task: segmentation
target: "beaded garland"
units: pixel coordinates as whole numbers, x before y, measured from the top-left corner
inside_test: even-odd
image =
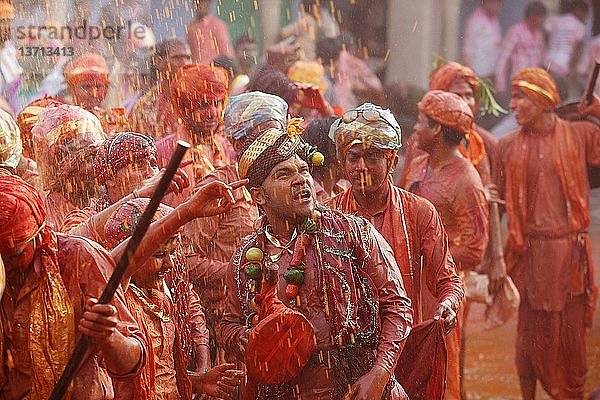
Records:
[[[299,292],[299,288],[304,282],[304,273],[305,266],[302,261],[306,251],[306,247],[311,243],[313,234],[318,230],[318,223],[317,221],[320,217],[320,211],[315,211],[312,218],[309,218],[295,230],[289,242],[285,245],[281,245],[277,238],[270,234],[268,226],[264,231],[266,237],[274,246],[281,249],[279,253],[265,257],[264,251],[256,246],[246,250],[245,257],[246,262],[242,265],[244,272],[249,280],[255,281],[254,286],[258,286],[262,280],[264,275],[263,271],[268,269],[277,270],[278,268],[275,264],[284,252],[289,252],[292,256],[289,266],[284,273],[284,278],[286,282],[285,296],[294,307]],[[261,300],[260,295],[256,294],[253,298],[251,302],[254,311],[258,310]],[[252,315],[253,326],[256,315]],[[271,264],[275,268],[268,268]],[[294,246],[292,251],[289,247]]]

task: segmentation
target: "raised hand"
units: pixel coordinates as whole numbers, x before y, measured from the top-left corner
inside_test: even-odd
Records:
[[[186,160],[181,163],[172,180],[166,194],[171,193],[180,194],[185,189],[190,186],[190,180],[188,174],[182,169],[191,164],[194,160]],[[151,197],[164,173],[165,169],[163,168],[158,174],[144,181],[141,187],[135,191],[138,198],[139,197]]]
[[[226,212],[235,203],[235,199],[233,195],[233,191],[248,183],[246,179],[226,184],[220,181],[213,181],[197,188],[191,198],[184,203],[187,210],[196,218],[217,215]]]

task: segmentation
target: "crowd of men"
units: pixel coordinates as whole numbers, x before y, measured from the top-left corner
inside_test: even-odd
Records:
[[[460,399],[464,396],[464,328],[473,296],[466,282],[472,276],[485,278],[484,296],[493,304],[513,282],[520,296],[516,349],[516,369],[523,399],[535,399],[537,382],[553,399],[583,399],[587,372],[585,330],[591,327],[597,297],[591,253],[588,168],[600,168],[600,97],[580,104],[578,113],[591,121],[566,121],[554,111],[561,102],[557,80],[543,68],[521,68],[510,75],[510,107],[520,128],[499,140],[475,122],[485,85],[473,69],[456,62],[445,62],[431,73],[429,88],[417,104],[418,117],[410,138],[404,141],[397,118],[386,107],[381,83],[361,59],[342,46],[334,17],[318,1],[304,0],[298,21],[282,30],[282,42],[267,49],[258,66],[255,43],[246,35],[235,41],[236,64],[222,22],[208,15],[208,1],[199,1],[198,18],[192,22],[186,41],[171,38],[153,46],[132,43],[133,73],[96,51],[77,55],[63,64],[64,94],[19,78],[5,100],[8,111],[0,111],[0,399],[48,399],[64,370],[78,338],[86,334],[92,341],[67,390],[67,398],[158,400],[205,398],[243,399]],[[135,254],[124,253],[181,139],[191,145]],[[112,301],[104,305],[98,301],[120,258],[126,256],[130,263]],[[15,11],[7,0],[0,0],[0,21],[8,28]],[[115,67],[131,72],[128,80],[114,83]],[[130,94],[116,107],[106,106],[117,92]],[[499,230],[504,215],[508,222],[508,240],[502,243]],[[4,50],[10,42],[10,28],[0,31]]]

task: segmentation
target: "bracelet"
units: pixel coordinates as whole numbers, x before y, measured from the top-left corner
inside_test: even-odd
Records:
[[[135,199],[140,197],[137,191],[137,189],[134,189],[132,192],[133,198]]]

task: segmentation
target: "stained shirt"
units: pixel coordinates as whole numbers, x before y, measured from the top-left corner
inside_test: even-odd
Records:
[[[366,220],[324,209],[321,226],[308,246],[303,261],[306,265],[304,282],[299,289],[299,301],[293,305],[284,295],[286,282],[283,277],[292,255],[284,251],[277,263],[280,267],[278,272],[279,280],[278,297],[288,306],[304,314],[314,327],[316,344],[316,350],[331,351],[352,343],[353,337],[359,337],[359,332],[369,341],[374,338],[378,344],[355,346],[372,354],[375,364],[389,371],[393,371],[412,322],[411,303],[404,289],[401,275],[390,247],[382,236]],[[227,282],[229,288],[225,312],[222,322],[222,339],[225,349],[243,360],[243,355],[238,348],[239,338],[246,328],[246,320],[252,309],[250,304],[252,280],[247,278],[243,270],[244,255],[248,247],[265,244],[263,248],[266,254],[275,254],[281,251],[265,241],[265,236],[262,229],[247,237],[233,257],[228,271]],[[292,382],[292,386],[297,384],[301,398],[320,399],[330,398],[335,390],[331,368],[317,362],[308,364]],[[377,302],[380,327],[373,332],[370,318],[365,319],[374,305],[373,301]],[[371,282],[366,286],[356,279],[358,270],[364,272]],[[329,308],[324,305],[324,295],[328,298]],[[348,327],[339,331],[338,323]]]
[[[503,40],[501,49],[496,66],[496,80],[495,85],[498,90],[507,90],[507,72],[509,77],[513,76],[517,72],[525,68],[538,67],[542,67],[545,60],[545,44],[543,30],[531,30],[524,21],[511,26]]]
[[[75,322],[80,320],[88,297],[99,297],[105,287],[114,268],[114,262],[110,254],[98,244],[83,238],[58,234],[58,263],[65,286],[73,302]],[[2,321],[7,347],[13,358],[15,367],[8,370],[8,382],[0,391],[0,399],[26,399],[31,387],[31,358],[28,350],[29,336],[29,324],[31,289],[39,283],[35,272],[30,272],[20,293],[13,293],[8,286],[2,300]],[[113,393],[111,377],[103,365],[101,354],[91,351],[73,381],[73,399],[108,400],[113,399]],[[118,375],[111,376],[125,382],[132,382],[139,372],[144,362],[146,348],[144,339],[136,323],[126,305],[122,290],[119,287],[111,304],[117,308],[119,322],[117,329],[126,336],[136,338],[144,350],[143,355],[134,371],[123,371]],[[81,336],[76,329],[77,337]]]
[[[217,17],[208,15],[200,20],[195,19],[188,25],[187,34],[187,40],[191,51],[192,59],[195,63],[210,64],[216,57],[221,55],[233,58],[233,54],[230,36],[225,22]]]
[[[463,284],[456,272],[456,269],[448,248],[448,239],[441,220],[433,205],[425,199],[389,184],[389,194],[386,207],[373,215],[366,211],[356,202],[351,188],[332,199],[329,205],[346,213],[354,213],[371,221],[392,247],[396,261],[400,268],[407,293],[412,300],[415,324],[432,317],[440,303],[447,299],[451,301],[453,309],[457,311],[464,296]]]
[[[416,181],[408,182],[407,186],[412,192],[429,200],[435,207],[440,216],[449,240],[449,248],[458,270],[470,270],[478,266],[482,261],[488,241],[488,205],[481,180],[477,172],[471,163],[462,157],[458,157],[436,170],[432,170],[428,167],[424,176]]]

